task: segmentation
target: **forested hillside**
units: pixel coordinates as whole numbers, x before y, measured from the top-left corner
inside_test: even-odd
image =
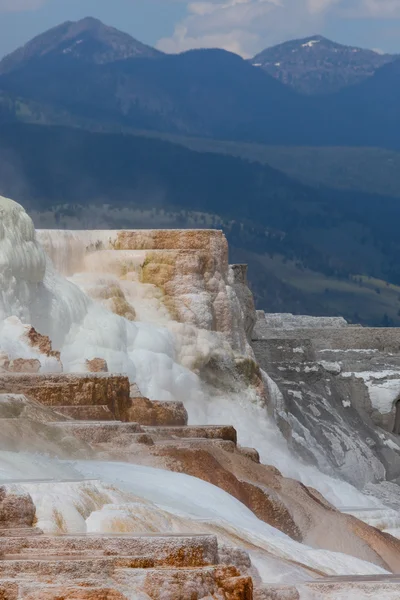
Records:
[[[34,212],[39,225],[46,219],[51,226],[76,226],[76,220],[83,227],[98,227],[96,216],[101,213],[103,226],[132,227],[216,227],[225,229],[232,247],[232,260],[250,262],[250,279],[260,305],[272,310],[305,310],[316,313],[343,313],[347,318],[380,324],[386,316],[392,322],[399,322],[400,269],[398,259],[400,243],[397,233],[400,210],[399,201],[360,194],[351,196],[331,190],[317,190],[304,185],[267,166],[224,155],[195,152],[169,142],[130,135],[101,134],[69,129],[10,124],[0,127],[0,193],[17,198]],[[356,306],[360,295],[365,301]]]

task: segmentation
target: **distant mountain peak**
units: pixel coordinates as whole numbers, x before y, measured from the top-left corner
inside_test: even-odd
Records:
[[[162,54],[158,51],[136,40],[128,34],[106,25],[96,18],[88,16],[78,21],[67,21],[56,27],[49,30],[33,39],[24,46],[7,56],[0,63],[0,75],[22,67],[29,61],[48,55],[67,54],[79,60],[101,64],[113,62],[129,58],[140,57],[153,58]]]
[[[350,85],[358,83],[374,74],[376,70],[385,64],[393,61],[397,57],[367,49],[339,44],[320,35],[315,35],[305,38],[288,41],[267,49],[255,56],[251,62],[253,66],[261,68],[276,78],[300,92],[308,94],[321,93],[332,93]]]

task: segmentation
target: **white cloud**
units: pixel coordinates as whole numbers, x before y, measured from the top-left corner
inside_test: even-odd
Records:
[[[323,10],[318,10],[318,4],[325,3],[332,0],[216,0],[212,1],[194,2],[187,3],[188,15],[176,26],[173,36],[159,41],[158,47],[167,52],[178,52],[189,48],[208,47],[219,47],[236,52],[244,56],[251,56],[263,47],[297,35],[305,35],[317,32],[320,28]]]
[[[376,18],[381,19],[400,18],[400,0],[355,0],[349,2],[350,6],[348,9],[346,6],[346,2],[343,8],[343,14],[349,13],[349,16],[356,17]]]
[[[20,12],[32,10],[36,10],[45,4],[48,0],[0,0],[0,12]]]
[[[328,17],[357,18],[383,18],[400,17],[400,0],[203,0],[187,2],[187,16],[177,24],[171,37],[161,39],[158,44],[159,49],[168,52],[178,52],[192,48],[207,47],[219,47],[240,54],[245,57],[252,56],[263,48],[292,38],[310,35],[321,32]]]
[[[309,11],[310,15],[322,13],[332,8],[336,3],[336,5],[342,2],[342,0],[307,0],[307,7]]]

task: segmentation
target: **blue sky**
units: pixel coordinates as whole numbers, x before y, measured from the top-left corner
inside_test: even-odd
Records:
[[[109,24],[126,31],[138,39],[168,52],[176,52],[195,47],[222,47],[249,57],[268,46],[289,39],[319,33],[342,43],[357,45],[389,52],[400,52],[400,0],[158,0],[0,0],[0,56],[4,55],[45,30],[67,20],[76,20],[86,16],[94,16]]]

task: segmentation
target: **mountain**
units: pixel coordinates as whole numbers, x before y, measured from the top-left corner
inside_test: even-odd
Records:
[[[371,50],[338,44],[319,35],[315,35],[304,39],[289,41],[267,49],[255,56],[250,62],[255,66],[261,68],[272,76],[303,94],[328,94],[361,82],[374,74],[380,67],[394,60],[398,57],[388,54],[381,54]]]
[[[23,68],[33,60],[50,55],[54,57],[61,56],[70,56],[85,62],[93,64],[104,64],[128,58],[143,57],[152,58],[162,56],[160,52],[136,40],[129,35],[111,27],[104,25],[101,21],[88,17],[76,22],[68,21],[34,38],[24,46],[7,56],[0,63],[0,74],[8,73]]]
[[[94,64],[78,60],[71,54],[48,54],[32,59],[19,69],[0,76],[0,91],[65,111],[81,123],[84,118],[94,127],[98,125],[152,130],[219,137],[267,140],[273,143],[294,143],[303,139],[318,111],[308,106],[307,100],[263,72],[254,68],[239,56],[225,50],[192,50],[179,55],[162,55],[156,60],[145,58],[128,59],[106,64]]]
[[[323,97],[328,121],[325,131],[331,145],[362,146],[377,146],[390,149],[400,150],[400,58],[379,68],[374,75],[357,85],[346,88],[337,93]]]
[[[331,94],[319,95],[301,94],[239,56],[222,50],[194,50],[177,55],[159,54],[157,59],[143,55],[112,61],[95,52],[91,44],[88,52],[78,51],[65,52],[63,37],[53,31],[50,36],[53,42],[15,67],[0,75],[0,111],[10,120],[16,119],[31,122],[79,127],[97,131],[119,131],[130,133],[140,130],[235,141],[289,146],[373,146],[398,150],[400,146],[400,122],[398,109],[400,97],[399,73],[400,59],[393,60],[362,81]],[[311,53],[324,41],[310,40],[299,45]],[[103,31],[104,26],[94,20],[96,32],[98,27]],[[54,41],[54,35],[62,41]]]

